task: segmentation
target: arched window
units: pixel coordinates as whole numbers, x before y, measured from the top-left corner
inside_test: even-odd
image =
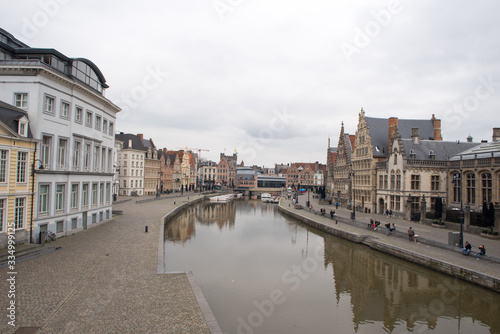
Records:
[[[394,164],[397,164],[397,159],[398,161],[397,156],[397,152],[398,154],[397,149],[394,149]]]
[[[397,170],[396,173],[396,190],[401,190],[401,174],[399,170]]]
[[[482,198],[483,202],[490,203],[492,200],[492,175],[489,173],[483,173],[481,176],[481,182]]]
[[[473,173],[470,173],[466,174],[466,183],[467,203],[471,204],[475,204],[475,176]]]
[[[395,189],[395,175],[394,170],[391,171],[390,180],[390,189],[393,190]]]
[[[461,174],[456,172],[454,173],[452,173],[451,178],[452,176],[453,190],[453,201],[456,202],[460,202],[461,200],[460,196],[461,194],[461,187],[462,185]]]

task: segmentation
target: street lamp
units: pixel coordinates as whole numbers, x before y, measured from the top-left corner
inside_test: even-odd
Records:
[[[33,243],[33,225],[34,207],[34,203],[35,183],[35,173],[40,170],[43,170],[44,168],[42,160],[38,159],[34,159],[34,160],[31,167],[32,189],[31,190],[31,210],[30,237],[30,243]],[[40,163],[38,169],[35,169],[35,164],[38,160]],[[36,153],[36,149],[34,155],[34,157]]]
[[[463,227],[464,221],[463,200],[462,179],[462,171],[460,168],[459,173],[455,173],[454,172],[452,184],[453,182],[458,188],[459,186],[460,207],[459,221],[460,225],[459,243],[459,247],[463,249]]]
[[[354,220],[355,218],[355,177],[354,179],[355,174],[354,171],[352,171],[349,173],[350,179],[351,177],[352,189],[352,208],[351,219]]]
[[[310,209],[310,187],[308,187],[308,200],[306,205],[308,209],[309,207]]]

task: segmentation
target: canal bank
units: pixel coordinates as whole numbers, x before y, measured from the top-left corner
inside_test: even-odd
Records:
[[[500,265],[495,258],[477,260],[475,256],[465,256],[455,247],[446,245],[444,236],[446,232],[431,231],[431,227],[421,225],[413,226],[422,238],[422,242],[425,235],[425,243],[410,242],[405,236],[406,230],[412,222],[406,222],[394,219],[389,220],[396,223],[399,237],[395,235],[387,235],[367,228],[368,216],[361,215],[357,216],[365,221],[347,219],[349,213],[345,210],[338,210],[333,207],[325,206],[326,215],[322,216],[308,210],[298,209],[288,200],[282,199],[279,206],[279,211],[286,215],[318,229],[354,242],[364,244],[374,249],[423,266],[487,288],[500,293]],[[498,243],[489,242],[490,254],[494,254],[498,247]],[[336,210],[336,214],[332,220],[329,215],[330,210]],[[378,215],[374,215],[374,219],[382,219]],[[385,231],[383,227],[386,222],[381,223],[381,229]],[[474,238],[466,234],[466,238]],[[473,246],[480,245],[476,242]],[[320,208],[319,204],[314,208]]]
[[[99,224],[95,227],[51,242],[47,246],[61,247],[56,251],[16,264],[15,326],[9,326],[6,316],[0,324],[1,333],[127,333],[196,333],[207,334],[215,332],[210,328],[197,295],[196,286],[191,273],[182,273],[162,275],[157,273],[158,261],[158,242],[165,214],[198,199],[198,195],[191,193],[183,196],[163,196],[157,199],[142,197],[123,202],[121,197],[113,208],[123,214],[113,216],[112,220]],[[7,279],[1,279],[0,286],[2,293],[9,291]],[[6,311],[8,298],[1,298],[0,307]],[[8,267],[0,269],[1,277],[7,277]]]

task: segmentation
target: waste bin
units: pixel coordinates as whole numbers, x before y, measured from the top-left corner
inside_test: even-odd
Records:
[[[45,243],[46,237],[46,233],[48,232],[44,231],[40,231],[40,236],[39,243],[42,245],[46,244]]]
[[[449,232],[448,235],[448,244],[454,246],[459,246],[460,233],[458,232]]]

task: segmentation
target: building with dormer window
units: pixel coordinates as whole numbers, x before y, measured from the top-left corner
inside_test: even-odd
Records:
[[[32,48],[20,41],[4,30],[0,28],[0,99],[26,111],[29,116],[33,137],[39,141],[37,151],[43,170],[36,170],[35,200],[33,226],[34,242],[38,241],[39,232],[51,231],[61,236],[87,229],[88,225],[98,223],[111,218],[113,174],[114,128],[116,121],[116,114],[121,110],[103,95],[108,86],[102,73],[94,63],[85,58],[71,58],[54,49]]]

